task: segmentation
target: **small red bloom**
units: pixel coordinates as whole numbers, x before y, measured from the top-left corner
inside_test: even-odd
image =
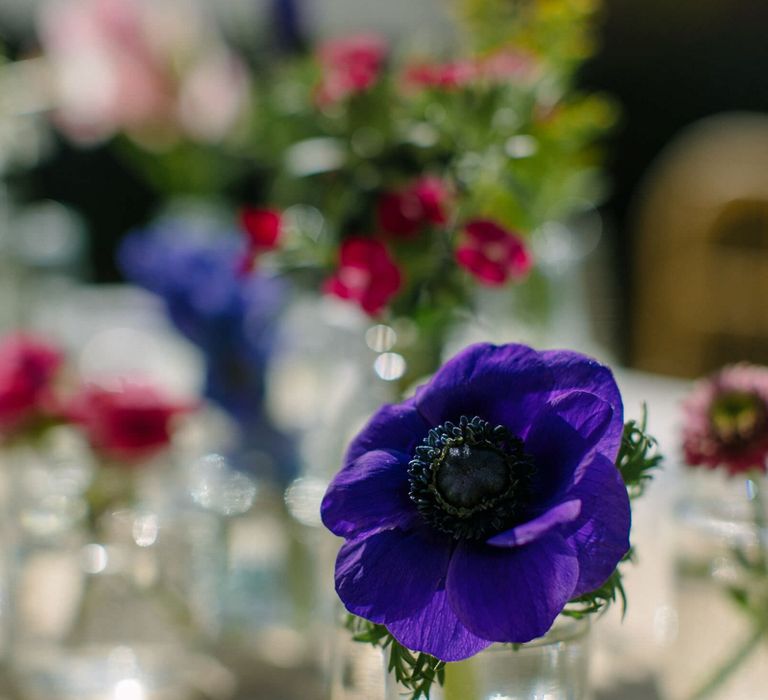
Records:
[[[136,463],[153,456],[169,446],[171,441],[171,423],[178,414],[191,410],[192,406],[172,402],[154,387],[146,384],[125,382],[118,389],[110,389],[100,386],[90,385],[82,390],[71,402],[69,412],[74,421],[82,426],[92,446],[105,457],[123,462]]]
[[[447,220],[446,208],[448,196],[447,190],[442,181],[433,177],[423,177],[401,191],[384,193],[377,204],[377,218],[380,229],[391,236],[407,238],[413,236],[428,225],[444,225]]]
[[[357,302],[364,311],[372,316],[378,314],[398,291],[401,284],[401,273],[382,242],[372,239],[357,237],[345,239],[341,246],[339,266],[331,278],[325,282],[325,291],[340,298]]]
[[[477,219],[469,222],[465,227],[463,241],[456,251],[456,259],[459,264],[471,272],[481,283],[491,286],[500,286],[510,279],[517,280],[524,278],[532,267],[532,257],[522,238],[490,220]]]
[[[766,473],[768,457],[768,368],[745,364],[728,366],[698,383],[684,404],[685,422],[683,430],[683,449],[687,464],[692,466],[721,467],[734,475],[756,469]]]
[[[282,213],[273,209],[266,209],[251,207],[244,207],[240,213],[240,224],[247,237],[248,248],[242,264],[242,271],[247,272],[251,270],[257,257],[261,254],[278,247],[282,231]]]
[[[55,377],[63,363],[63,357],[60,351],[43,340],[21,333],[15,333],[5,338],[0,344],[0,435],[6,436],[23,428],[35,419],[51,415],[54,411],[53,384]]]
[[[245,207],[241,212],[240,217],[241,225],[247,235],[249,246],[252,250],[260,252],[275,249],[278,245],[282,230],[282,220],[281,213],[273,209],[265,209],[250,207]]]
[[[320,48],[318,56],[323,70],[323,76],[317,90],[316,97],[320,105],[333,104],[353,94],[363,92],[374,86],[379,79],[388,51],[387,42],[382,38],[373,34],[359,34],[329,41]]]

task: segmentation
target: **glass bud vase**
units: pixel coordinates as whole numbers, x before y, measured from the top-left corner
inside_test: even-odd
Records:
[[[666,698],[671,700],[758,700],[765,697],[768,680],[768,519],[768,479],[728,479],[723,475],[708,472],[690,476],[688,494],[676,509],[676,545],[674,605],[675,625],[662,675],[662,683]]]
[[[561,617],[544,637],[519,646],[495,644],[466,661],[447,664],[444,687],[433,684],[429,700],[531,700],[535,698],[550,700],[588,700],[590,623],[588,619],[576,619]],[[387,675],[385,700],[399,700],[408,691],[398,684],[392,673]]]
[[[142,499],[107,510],[95,521],[89,518],[84,495],[88,482],[77,482],[84,490],[75,494],[72,480],[73,468],[53,455],[39,452],[33,470],[28,467],[16,482],[17,518],[11,587],[11,676],[17,695],[25,700],[179,700],[226,697],[234,690],[231,674],[206,652],[204,627],[194,600],[200,577],[193,575],[199,514],[192,511],[166,511],[150,507]],[[64,500],[69,504],[65,519],[61,514]]]

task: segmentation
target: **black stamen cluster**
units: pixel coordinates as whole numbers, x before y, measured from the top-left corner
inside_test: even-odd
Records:
[[[534,467],[531,458],[524,451],[522,441],[502,426],[493,427],[482,418],[462,416],[457,425],[449,421],[432,429],[417,448],[409,465],[410,497],[423,517],[435,528],[458,539],[485,539],[518,523],[529,494]]]

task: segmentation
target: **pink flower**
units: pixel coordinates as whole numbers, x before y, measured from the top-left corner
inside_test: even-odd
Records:
[[[766,462],[768,458],[768,367],[743,364],[738,364],[726,367],[698,383],[684,404],[683,450],[687,463],[692,466],[722,467],[732,474],[744,473],[754,469],[766,472]]]
[[[143,143],[163,144],[174,141],[181,133],[198,141],[215,142],[228,133],[247,107],[248,83],[244,64],[228,50],[201,6],[185,0],[52,0],[42,6],[39,29],[42,47],[50,67],[57,125],[72,139],[83,142],[101,141],[122,130]]]
[[[532,55],[522,51],[502,50],[481,58],[459,60],[445,63],[433,63],[427,62],[411,64],[406,70],[404,78],[406,86],[423,89],[453,90],[481,83],[495,85],[507,82],[528,82],[538,74],[538,64]]]
[[[406,69],[405,78],[406,85],[418,88],[449,90],[461,88],[473,82],[477,77],[478,72],[476,64],[469,60],[441,63],[421,63],[413,64]]]
[[[492,83],[501,83],[511,81],[527,81],[535,77],[538,72],[539,66],[533,55],[523,51],[506,49],[489,55],[478,62],[477,69],[480,77]]]
[[[401,273],[382,242],[372,239],[357,237],[352,237],[345,240],[341,247],[339,265],[333,276],[325,282],[325,291],[342,299],[355,301],[367,313],[373,317],[382,311],[401,287]]]
[[[409,238],[429,225],[444,225],[448,219],[446,211],[448,196],[448,192],[443,182],[433,177],[423,177],[401,191],[384,193],[377,202],[377,219],[380,229],[391,236]]]
[[[0,344],[0,436],[5,437],[24,429],[37,420],[53,417],[56,412],[53,391],[53,383],[63,363],[63,357],[60,351],[43,340],[21,333],[16,333],[5,338]]]
[[[522,238],[490,220],[477,219],[471,221],[465,226],[463,241],[456,251],[456,259],[458,264],[470,271],[480,282],[489,286],[500,286],[510,279],[517,280],[524,278],[532,267],[532,257]]]
[[[93,448],[107,458],[122,462],[137,463],[156,455],[170,445],[172,436],[172,421],[181,413],[191,410],[193,406],[171,401],[155,387],[143,383],[125,382],[118,388],[112,389],[95,385],[86,386],[70,403],[69,414],[74,421],[82,426]]]
[[[321,46],[318,55],[323,72],[322,78],[316,93],[317,102],[322,106],[338,102],[351,95],[366,91],[373,87],[379,79],[388,51],[387,43],[383,38],[373,34],[359,34],[329,41]]]

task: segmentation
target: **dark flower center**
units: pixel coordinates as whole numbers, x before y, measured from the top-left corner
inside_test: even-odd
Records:
[[[513,526],[519,521],[529,493],[533,467],[530,457],[523,452],[523,442],[502,426],[493,427],[479,417],[469,418],[462,416],[458,424],[447,422],[432,429],[416,450],[409,465],[410,497],[426,520],[435,527],[460,539],[482,539]]]
[[[768,432],[768,411],[764,400],[757,394],[745,391],[729,391],[722,394],[716,398],[711,407],[709,416],[712,429],[717,439],[725,446],[738,448],[751,442],[755,439]]]

